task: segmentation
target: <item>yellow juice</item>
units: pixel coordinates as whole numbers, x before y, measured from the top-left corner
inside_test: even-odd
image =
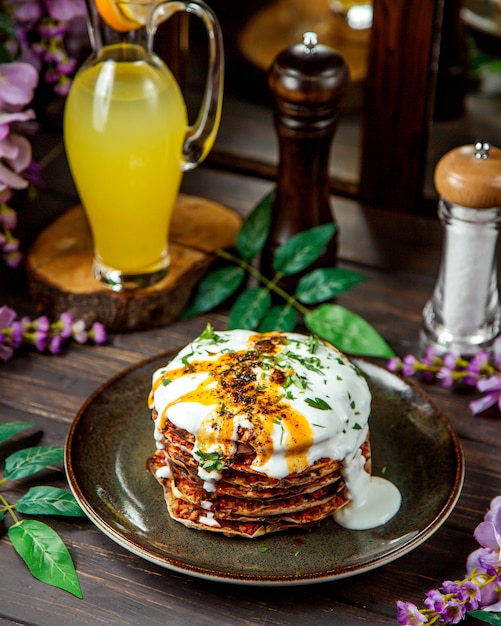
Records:
[[[119,47],[131,61],[104,60],[82,70],[76,76],[66,103],[64,126],[65,147],[73,177],[92,229],[95,255],[98,261],[111,268],[130,273],[146,271],[166,257],[169,222],[182,179],[182,148],[188,122],[184,101],[175,79],[166,68],[152,66],[145,62],[142,48],[125,44]]]

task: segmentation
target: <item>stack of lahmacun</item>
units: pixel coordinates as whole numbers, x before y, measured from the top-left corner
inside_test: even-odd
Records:
[[[154,372],[149,400],[154,426],[156,449],[148,463],[149,469],[162,486],[170,516],[188,527],[249,538],[290,528],[307,528],[339,510],[350,501],[345,479],[346,471],[370,474],[369,419],[371,396],[365,377],[338,350],[312,336],[281,332],[259,333],[245,330],[217,331],[209,325],[202,334],[182,350],[164,367]]]

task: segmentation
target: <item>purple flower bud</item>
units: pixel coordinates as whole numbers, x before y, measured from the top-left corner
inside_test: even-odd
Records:
[[[61,324],[62,328],[61,332],[61,336],[66,339],[72,336],[72,325],[74,320],[73,315],[67,312],[63,312],[60,316],[59,320]]]
[[[8,306],[4,305],[0,308],[0,329],[9,327],[16,318],[16,312]]]
[[[468,370],[473,373],[478,373],[482,371],[489,363],[489,353],[483,351],[476,354],[471,360],[468,365]]]
[[[59,335],[57,335],[50,338],[48,348],[51,354],[60,354],[62,351],[62,347],[64,342],[63,338]]]
[[[11,326],[11,344],[14,349],[18,349],[22,344],[23,334],[22,324],[18,321],[14,321]]]
[[[17,227],[17,214],[15,210],[5,205],[4,204],[0,212],[0,223],[4,223],[8,229],[13,230]]]
[[[419,626],[429,621],[418,609],[415,604],[408,602],[403,602],[399,600],[397,603],[397,621],[403,626]]]
[[[441,387],[447,388],[452,387],[454,383],[454,374],[453,370],[448,368],[444,366],[445,367],[441,367],[437,375],[437,376],[441,383]]]
[[[39,329],[33,334],[33,343],[38,351],[43,352],[47,345],[47,332],[43,330]]]
[[[403,364],[400,358],[398,357],[394,357],[390,359],[389,359],[386,366],[389,371],[396,372],[400,372]]]
[[[91,330],[90,330],[89,334],[93,339],[96,344],[100,345],[106,342],[107,336],[105,326],[99,322],[95,322],[92,326]]]
[[[410,376],[415,374],[417,368],[418,362],[416,358],[412,355],[406,355],[403,360],[402,373],[406,376]]]
[[[446,598],[438,589],[432,589],[427,592],[426,597],[424,603],[427,608],[440,614],[443,610],[445,606]]]
[[[41,316],[35,320],[34,323],[34,327],[40,331],[47,333],[50,327],[50,322],[48,317],[46,316]]]
[[[85,323],[83,320],[79,320],[72,325],[72,336],[77,342],[82,344],[86,342],[88,338],[88,334],[85,328]]]
[[[63,80],[67,77],[62,76],[64,77],[60,77],[59,81],[57,83],[54,88],[54,92],[58,95],[63,97],[67,96],[70,90],[72,84],[70,80]]]
[[[19,240],[15,238],[11,237],[9,237],[3,247],[4,252],[8,254],[17,252],[19,247]]]
[[[451,352],[446,354],[443,358],[444,366],[452,370],[456,367],[458,363],[459,355],[455,353]]]
[[[5,338],[3,334],[0,334],[0,359],[5,362],[6,362],[13,356],[14,352],[13,348],[11,346],[5,345],[4,340],[5,342]]]
[[[437,357],[437,351],[435,347],[431,346],[430,346],[425,350],[425,354],[422,360],[424,364],[425,363],[429,365],[433,365],[434,364]]]
[[[23,260],[23,256],[20,252],[16,251],[12,251],[14,252],[10,252],[4,256],[7,266],[13,269],[17,268]]]

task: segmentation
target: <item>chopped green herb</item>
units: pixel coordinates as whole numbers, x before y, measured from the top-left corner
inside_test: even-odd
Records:
[[[165,386],[169,385],[172,381],[171,380],[167,378],[163,378],[162,381],[162,385]]]
[[[270,549],[264,546],[263,545],[260,549],[260,552],[263,553],[267,552]]]
[[[280,441],[281,446],[283,442],[284,430],[284,426],[282,420],[282,418],[278,417],[273,420],[273,423],[280,426],[281,430]]]
[[[206,327],[199,337],[199,340],[208,341],[216,344],[219,343],[226,343],[229,339],[225,339],[216,333],[215,332],[213,327],[209,322]]]
[[[352,428],[355,430],[361,430],[362,427],[357,423],[355,423]]]
[[[311,354],[315,354],[319,344],[319,337],[315,335],[313,335],[308,337],[308,347],[310,351]]]
[[[226,469],[220,453],[216,451],[210,452],[204,452],[198,448],[195,453],[200,459],[200,466],[204,469],[208,471],[220,471]]]
[[[191,346],[191,353],[188,354],[182,357],[182,359],[181,359],[184,365],[187,367],[189,366],[189,360],[188,362],[189,357],[193,356],[194,354],[193,346]]]
[[[331,406],[324,400],[320,398],[316,397],[315,399],[309,398],[308,398],[304,401],[310,406],[317,409],[322,410],[330,410]]]
[[[326,428],[326,426],[324,425],[319,424],[315,423],[313,423],[313,426],[320,428]]]

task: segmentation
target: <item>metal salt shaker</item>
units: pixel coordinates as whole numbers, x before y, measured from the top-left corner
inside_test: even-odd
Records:
[[[501,330],[501,311],[498,286],[498,238],[501,221],[501,150],[479,140],[473,145],[462,146],[447,153],[437,164],[434,175],[435,186],[440,196],[438,214],[444,228],[444,243],[438,279],[432,297],[427,303],[423,312],[424,323],[421,338],[422,348],[435,347],[438,353],[454,352],[467,358],[482,350],[489,350]]]

